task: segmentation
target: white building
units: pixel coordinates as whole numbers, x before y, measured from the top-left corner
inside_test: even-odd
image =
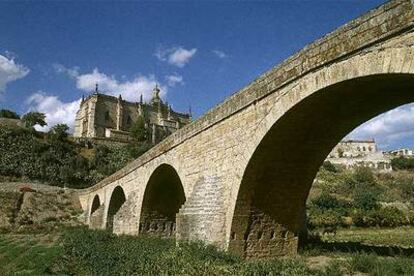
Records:
[[[339,143],[331,152],[326,160],[334,164],[343,166],[348,169],[360,166],[368,167],[382,171],[388,171],[392,170],[391,163],[391,159],[381,151],[378,151],[378,148],[374,139],[370,140],[344,140]]]

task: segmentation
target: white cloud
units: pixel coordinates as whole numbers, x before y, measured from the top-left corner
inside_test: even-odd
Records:
[[[163,61],[167,61],[169,64],[174,65],[181,68],[185,66],[196,53],[197,49],[195,48],[188,50],[182,47],[172,47],[174,48],[164,49],[158,49],[155,54],[155,55],[159,60]]]
[[[14,59],[12,58],[7,58],[6,56],[0,55],[0,94],[5,91],[8,83],[22,78],[26,76],[30,71],[28,68],[22,65],[15,63]]]
[[[57,73],[63,73],[68,75],[72,78],[76,78],[79,74],[79,67],[76,66],[72,68],[68,68],[61,64],[53,64],[53,67]]]
[[[213,50],[212,52],[218,57],[222,59],[227,58],[228,56],[226,53],[220,50]]]
[[[35,111],[45,113],[46,117],[46,121],[48,125],[43,127],[35,126],[38,131],[47,131],[53,126],[59,123],[67,124],[70,128],[71,133],[73,131],[74,127],[76,113],[78,110],[80,105],[81,99],[66,103],[59,100],[57,96],[52,96],[40,91],[33,94],[27,99],[26,104],[29,105],[29,111]]]
[[[181,86],[184,82],[183,81],[183,77],[181,75],[175,74],[174,75],[170,75],[166,76],[166,79],[167,83],[170,87],[174,87],[177,84],[181,84]]]
[[[141,75],[136,77],[131,80],[127,80],[124,76],[119,80],[114,77],[101,72],[96,68],[90,73],[81,74],[78,67],[68,68],[62,65],[56,64],[55,67],[56,72],[65,74],[75,80],[77,88],[88,93],[94,91],[97,83],[101,93],[116,96],[121,95],[124,100],[135,102],[139,100],[142,93],[144,101],[148,102],[152,97],[152,91],[156,84],[159,84],[161,97],[165,98],[168,88],[166,85],[160,85],[154,75],[145,76]]]
[[[152,96],[152,90],[158,82],[153,75],[147,76],[139,76],[129,81],[119,81],[113,76],[109,76],[103,73],[99,72],[99,70],[95,68],[91,73],[83,74],[78,75],[75,79],[77,88],[84,91],[89,92],[95,90],[95,85],[99,84],[99,90],[108,95],[117,96],[120,94],[125,100],[132,101],[139,101],[141,93],[143,95],[144,101],[149,101]],[[165,97],[168,89],[165,85],[160,85],[161,97]]]
[[[382,114],[363,124],[350,133],[347,137],[357,139],[364,139],[375,138],[378,143],[382,148],[386,148],[397,145],[404,139],[411,137],[414,137],[414,103],[402,106]]]

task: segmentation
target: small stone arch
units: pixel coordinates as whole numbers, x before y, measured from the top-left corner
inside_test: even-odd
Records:
[[[93,199],[92,204],[90,210],[89,224],[90,228],[97,229],[102,228],[103,220],[104,207],[101,203],[101,202],[100,198],[98,194],[96,194]]]
[[[186,200],[185,194],[181,180],[176,170],[170,165],[166,164],[162,164],[156,168],[149,179],[144,194],[141,212],[139,230],[139,234],[162,236],[166,237],[175,236],[176,222],[176,216],[179,210]]]
[[[101,206],[101,202],[98,194],[96,194],[93,199],[91,207],[90,214],[91,215]]]
[[[107,213],[107,217],[106,228],[110,230],[113,230],[114,226],[114,219],[116,215],[126,201],[126,197],[123,189],[121,186],[117,186],[113,191],[110,200]]]

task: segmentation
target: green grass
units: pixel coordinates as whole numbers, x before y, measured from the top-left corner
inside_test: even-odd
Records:
[[[46,275],[50,274],[59,275],[249,275],[253,276],[266,275],[313,275],[320,276],[349,275],[361,274],[366,275],[414,275],[414,258],[401,256],[389,257],[384,257],[369,253],[337,253],[315,252],[317,256],[305,251],[302,256],[265,260],[253,260],[247,261],[226,252],[221,251],[213,246],[208,246],[201,243],[185,243],[177,247],[174,240],[147,237],[117,236],[105,231],[90,230],[80,227],[65,230],[59,242],[45,234],[41,235],[28,234],[24,235],[7,234],[0,236],[0,275]],[[365,236],[377,229],[364,229]],[[397,229],[397,233],[402,233],[407,229]]]
[[[366,273],[370,275],[414,275],[414,258],[401,256],[391,257],[382,257],[374,254],[360,253],[349,253],[327,254],[329,261],[318,267],[308,265],[311,254],[302,256],[269,260],[252,261],[246,261],[227,252],[223,252],[212,246],[207,246],[200,243],[186,243],[177,247],[174,240],[145,237],[116,236],[104,231],[93,231],[81,228],[75,228],[67,232],[63,237],[64,256],[60,258],[54,272],[63,274],[100,275],[253,275],[347,275]]]
[[[8,234],[0,236],[0,275],[45,275],[50,274],[49,269],[62,252],[62,248],[54,243],[50,243],[48,237],[44,235],[17,235]]]
[[[398,227],[396,228],[391,228],[387,229],[381,228],[360,228],[342,229],[338,229],[336,235],[326,235],[322,237],[322,241],[333,242],[359,242],[363,244],[381,246],[389,246],[410,247],[414,247],[414,227]]]

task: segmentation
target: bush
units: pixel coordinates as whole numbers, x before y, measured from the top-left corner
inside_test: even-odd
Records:
[[[336,197],[331,195],[326,192],[322,192],[319,197],[316,198],[312,200],[310,204],[315,208],[321,210],[328,210],[332,209],[341,210],[347,207],[347,203],[345,201],[341,201],[336,198]]]
[[[414,158],[409,158],[402,156],[399,157],[395,158],[394,157],[391,161],[392,168],[395,170],[414,170]]]
[[[368,210],[377,209],[379,206],[378,197],[379,199],[379,192],[376,191],[372,189],[365,189],[365,190],[361,188],[356,190],[354,194],[354,199],[353,203],[354,207],[360,209],[364,210]]]
[[[379,226],[386,227],[395,227],[399,226],[408,225],[409,224],[409,220],[404,213],[400,210],[394,207],[384,207],[375,212],[378,221]]]
[[[379,226],[382,227],[394,227],[408,225],[410,222],[406,215],[400,210],[394,207],[382,207],[384,208],[369,211],[363,210],[356,210],[352,213],[352,217],[353,221],[356,226],[365,227]]]
[[[393,182],[393,184],[400,192],[401,198],[404,200],[414,202],[414,176],[412,173],[404,172],[397,172]]]
[[[307,223],[309,228],[314,229],[340,225],[342,221],[340,215],[334,210],[326,210],[324,211],[311,211],[308,216],[308,221]]]
[[[327,171],[335,173],[339,171],[339,169],[335,165],[328,161],[324,161],[323,165],[322,166],[323,169]]]

